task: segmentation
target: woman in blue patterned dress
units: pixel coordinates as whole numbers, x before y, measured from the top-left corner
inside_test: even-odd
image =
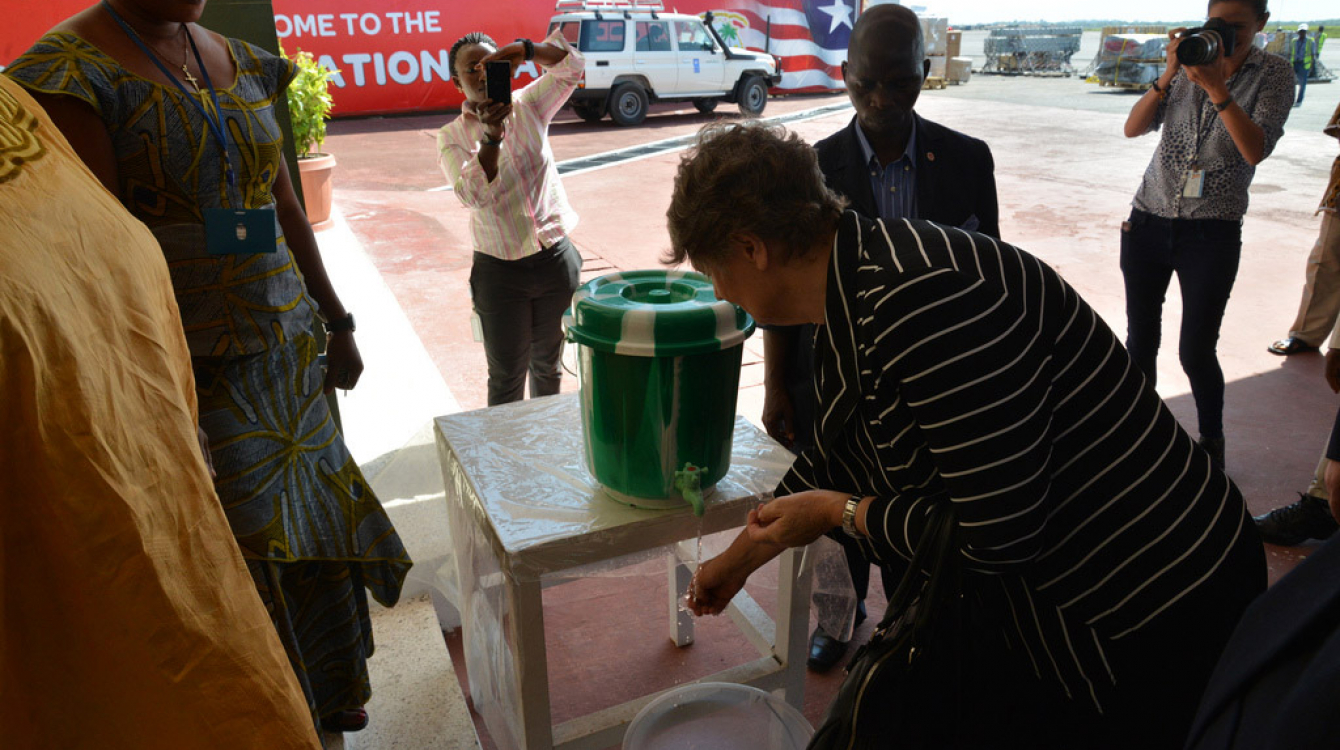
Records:
[[[167,261],[193,360],[202,429],[209,440],[218,494],[260,594],[276,625],[317,721],[329,731],[355,731],[365,726],[369,683],[365,662],[373,647],[365,588],[388,607],[396,601],[411,562],[392,524],[345,447],[323,397],[334,388],[353,388],[363,367],[353,336],[353,321],[327,278],[312,230],[292,188],[274,108],[294,73],[291,63],[240,40],[229,39],[196,25],[206,0],[105,0],[59,23],[5,71],[40,101],[95,175],[159,240]],[[322,373],[312,329],[315,314],[327,321],[329,367]]]

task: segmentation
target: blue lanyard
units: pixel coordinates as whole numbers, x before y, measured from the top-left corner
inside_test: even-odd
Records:
[[[155,65],[195,107],[205,119],[211,131],[218,142],[224,162],[227,183],[231,188],[237,184],[229,153],[229,144],[218,99],[207,69],[202,60],[188,27],[183,26],[196,61],[202,73],[214,107],[213,115],[192,95],[188,92],[175,75],[160,61],[158,56],[139,36],[106,0],[101,4],[128,36],[146,55]]]

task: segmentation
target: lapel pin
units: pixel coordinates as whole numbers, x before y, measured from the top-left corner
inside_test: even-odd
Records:
[[[926,156],[928,161],[932,162],[935,160],[935,156],[933,152],[927,152]]]

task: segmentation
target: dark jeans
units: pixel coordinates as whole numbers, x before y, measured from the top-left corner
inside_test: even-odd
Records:
[[[1309,75],[1305,61],[1299,60],[1294,62],[1293,67],[1297,82],[1298,90],[1296,104],[1301,104],[1303,101]]]
[[[506,261],[475,251],[470,277],[470,286],[474,308],[481,320],[488,368],[488,402],[489,406],[523,400],[528,371],[531,397],[558,394],[561,378],[560,361],[563,343],[561,319],[578,285],[582,259],[577,249],[565,238],[551,247],[519,260]]]
[[[1161,338],[1161,317],[1164,298],[1173,273],[1177,274],[1183,305],[1179,344],[1180,362],[1189,379],[1197,409],[1201,437],[1222,437],[1223,429],[1224,377],[1215,353],[1220,326],[1238,269],[1241,245],[1241,225],[1238,221],[1165,219],[1134,209],[1128,222],[1123,225],[1120,263],[1125,283],[1128,334],[1126,344],[1132,358],[1153,385],[1156,381],[1156,360]]]

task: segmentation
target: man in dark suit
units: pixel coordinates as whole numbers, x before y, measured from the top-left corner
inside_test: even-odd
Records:
[[[1340,538],[1334,538],[1254,602],[1244,614],[1210,680],[1186,747],[1190,750],[1230,750],[1237,747],[1258,750],[1318,750],[1336,747],[1340,740],[1340,714],[1334,709],[1340,678]]]
[[[990,148],[983,142],[920,117],[913,111],[931,64],[925,55],[920,23],[914,12],[898,5],[881,5],[864,12],[854,26],[842,72],[856,115],[847,127],[814,145],[827,186],[848,199],[851,208],[867,218],[893,219],[923,219],[999,238],[997,199]],[[813,377],[813,325],[765,329],[765,403],[762,421],[769,434],[797,453],[813,444],[815,389]],[[818,627],[811,638],[808,665],[819,672],[831,668],[845,653],[847,644]],[[858,601],[855,624],[864,620],[870,565],[843,535],[833,535],[844,546]],[[880,569],[886,593],[892,592],[901,572]]]
[[[1233,748],[1308,750],[1336,747],[1340,740],[1340,716],[1334,705],[1340,686],[1340,537],[1334,537],[1255,601],[1243,615],[1211,677],[1187,743],[1187,750],[1229,750]],[[1327,461],[1323,477],[1332,522],[1340,518],[1340,412],[1336,419],[1325,455]],[[1333,391],[1340,393],[1340,357],[1333,348],[1327,358],[1326,378]]]

